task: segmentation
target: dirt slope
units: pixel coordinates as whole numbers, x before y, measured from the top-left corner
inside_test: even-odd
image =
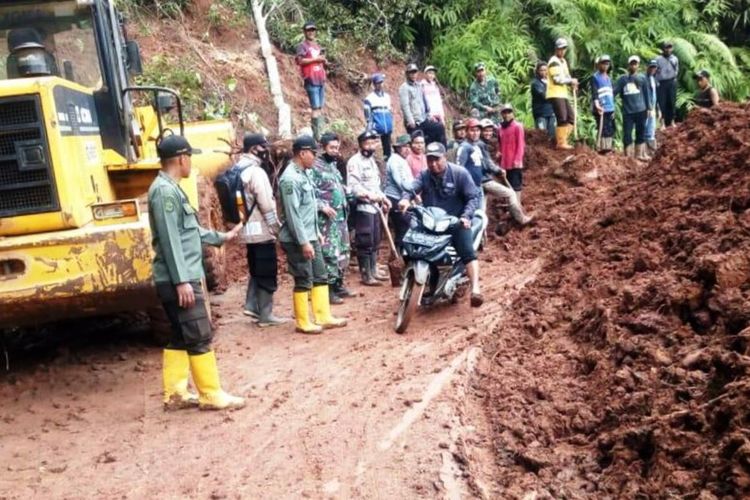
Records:
[[[746,431],[748,418],[747,350],[750,320],[750,131],[747,127],[748,105],[723,105],[719,110],[692,112],[687,123],[670,133],[656,159],[646,167],[632,166],[626,176],[607,187],[587,186],[577,168],[590,162],[581,158],[570,168],[548,166],[532,173],[532,192],[548,191],[546,215],[536,231],[509,235],[508,245],[522,245],[546,261],[535,283],[524,290],[514,304],[509,325],[485,343],[485,388],[499,467],[505,472],[497,479],[504,496],[520,497],[530,492],[546,497],[619,498],[681,496],[708,498],[747,496],[750,485],[750,445]],[[575,188],[557,197],[540,175],[568,179]],[[598,173],[612,173],[607,163],[596,161]]]

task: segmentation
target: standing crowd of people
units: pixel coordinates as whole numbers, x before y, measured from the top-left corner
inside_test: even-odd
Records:
[[[391,97],[385,89],[386,77],[381,72],[371,75],[372,89],[362,104],[367,129],[357,137],[358,150],[342,165],[340,137],[325,129],[326,52],[317,44],[315,23],[304,24],[305,39],[297,49],[297,60],[312,110],[311,135],[297,136],[292,145],[292,157],[279,179],[278,194],[274,192],[264,165],[269,157],[269,143],[262,134],[246,134],[237,166],[241,171],[242,221],[226,233],[203,229],[178,181],[191,175],[191,156],[198,153],[183,136],[168,135],[156,145],[162,168],[148,192],[149,210],[155,256],[152,270],[158,294],[172,328],[172,337],[163,355],[164,408],[171,409],[198,407],[205,409],[241,408],[245,401],[222,390],[211,342],[213,336],[205,295],[201,244],[219,246],[239,236],[246,243],[249,277],[243,313],[262,328],[294,323],[295,331],[308,335],[347,325],[347,319],[335,316],[330,307],[354,296],[346,284],[350,259],[355,254],[361,285],[378,288],[388,279],[377,266],[383,230],[393,229],[395,244],[399,249],[411,223],[406,211],[411,202],[438,207],[462,222],[450,233],[457,256],[464,262],[470,282],[470,306],[482,306],[478,257],[472,243],[471,226],[474,213],[487,207],[487,197],[504,200],[513,219],[521,227],[533,221],[522,205],[525,138],[523,125],[516,120],[513,106],[501,100],[500,86],[481,61],[474,66],[475,78],[469,90],[470,117],[453,121],[450,143],[446,133],[446,115],[434,65],[420,69],[409,63],[398,94],[405,133],[391,139],[395,129]],[[609,76],[612,60],[605,54],[597,59],[597,70],[591,79],[593,112],[599,127],[599,148],[613,150],[615,97],[622,98],[623,138],[626,153],[641,159],[647,158],[646,147],[654,148],[657,117],[666,126],[673,125],[679,62],[666,42],[661,56],[649,62],[646,74],[639,73],[640,57],[630,56],[627,73],[613,83]],[[566,60],[567,40],[557,39],[554,54],[547,63],[539,62],[530,88],[535,127],[547,131],[561,149],[571,149],[568,141],[576,121],[571,99],[577,95],[578,81],[572,77]],[[280,245],[286,257],[287,269],[293,280],[293,319],[274,314],[273,303],[278,286],[277,249]],[[710,85],[707,71],[696,74],[701,89],[695,103],[708,107],[718,102],[718,94]],[[376,158],[380,146],[385,166],[382,171]],[[199,394],[187,390],[191,374]]]

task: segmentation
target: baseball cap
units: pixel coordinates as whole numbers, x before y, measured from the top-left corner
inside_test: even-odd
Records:
[[[411,138],[408,134],[405,134],[398,136],[394,144],[395,147],[408,146],[411,142]]]
[[[432,65],[429,65],[425,67],[424,70],[425,73],[430,71],[437,72],[437,71],[436,67]]]
[[[440,158],[445,156],[446,150],[442,143],[436,142],[432,142],[426,147],[426,151],[425,153],[427,157],[435,157]]]
[[[611,63],[611,57],[607,54],[603,54],[597,58],[597,64],[604,63],[602,62],[607,62]]]
[[[649,61],[648,66],[649,67],[657,67],[658,65],[658,64],[656,60],[657,59],[653,59]]]
[[[452,129],[455,130],[463,129],[467,128],[466,123],[462,120],[457,120],[457,121],[453,123]]]
[[[710,75],[709,71],[705,69],[701,69],[695,73],[695,77],[696,79],[701,78],[708,78],[711,76]]]
[[[487,118],[485,118],[479,121],[480,128],[484,128],[493,127],[494,129],[495,125],[494,123],[491,119]]]
[[[566,39],[561,37],[561,38],[556,39],[555,44],[555,48],[566,48],[568,47],[568,43]]]
[[[301,135],[295,139],[292,145],[292,150],[294,154],[296,154],[304,150],[317,151],[317,145],[313,137],[308,135]]]
[[[466,127],[467,129],[476,128],[481,128],[481,124],[479,120],[475,118],[471,118],[466,121]]]
[[[268,145],[268,142],[264,135],[255,133],[252,133],[244,135],[243,140],[243,150],[247,151],[252,147],[261,145],[266,146]]]
[[[628,58],[628,64],[632,64],[634,62],[640,63],[640,57],[636,55],[633,55]]]
[[[416,64],[412,63],[411,63],[407,65],[405,72],[407,73],[418,72],[419,70]]]
[[[7,44],[10,52],[14,52],[12,51],[28,48],[44,48],[41,35],[35,28],[17,28],[9,31],[7,38]]]
[[[501,113],[510,111],[511,112],[512,112],[514,111],[513,107],[511,103],[506,103],[502,105],[500,110],[501,112]]]
[[[379,138],[379,136],[375,131],[371,129],[367,129],[358,136],[358,143],[360,144],[367,140]]]
[[[316,26],[315,22],[311,21],[306,21],[303,27],[304,32],[305,31],[312,30],[317,30],[317,26]]]
[[[164,160],[184,155],[200,154],[201,150],[192,148],[186,138],[182,136],[173,134],[163,137],[157,144],[157,153],[160,159]]]
[[[380,83],[384,82],[385,78],[385,75],[381,73],[374,73],[371,77],[372,82],[375,83]]]
[[[486,67],[484,62],[477,62],[474,66],[474,71],[476,72],[482,70],[484,70]]]

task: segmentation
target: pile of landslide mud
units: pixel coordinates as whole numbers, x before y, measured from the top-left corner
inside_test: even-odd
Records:
[[[506,248],[525,258],[541,257],[545,263],[535,282],[522,291],[502,328],[484,346],[490,363],[482,378],[498,465],[508,472],[497,481],[508,496],[526,496],[531,490],[543,497],[665,498],[671,495],[690,498],[741,498],[750,494],[750,182],[750,105],[725,104],[714,110],[694,110],[678,129],[666,132],[662,148],[650,164],[640,166],[619,156],[601,157],[587,150],[573,159],[551,153],[531,142],[528,199],[537,202],[539,221],[537,227],[507,235]],[[586,179],[604,178],[609,172],[618,180],[589,187]]]

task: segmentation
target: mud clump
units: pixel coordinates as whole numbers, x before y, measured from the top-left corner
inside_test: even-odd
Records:
[[[539,145],[534,132],[530,136],[528,200],[535,200],[543,213],[536,228],[508,235],[506,244],[530,256],[543,257],[545,264],[535,283],[521,293],[504,328],[485,347],[496,358],[494,373],[485,379],[490,391],[487,409],[495,431],[494,443],[500,465],[517,471],[503,478],[505,493],[522,495],[531,490],[556,496],[653,498],[678,495],[696,498],[738,498],[750,495],[750,379],[750,182],[750,105],[725,104],[713,110],[694,110],[680,127],[666,132],[663,146],[647,166],[614,155],[602,157],[586,150],[571,159]],[[545,448],[544,461],[525,459],[539,447]],[[525,355],[513,355],[514,343],[524,345]]]

